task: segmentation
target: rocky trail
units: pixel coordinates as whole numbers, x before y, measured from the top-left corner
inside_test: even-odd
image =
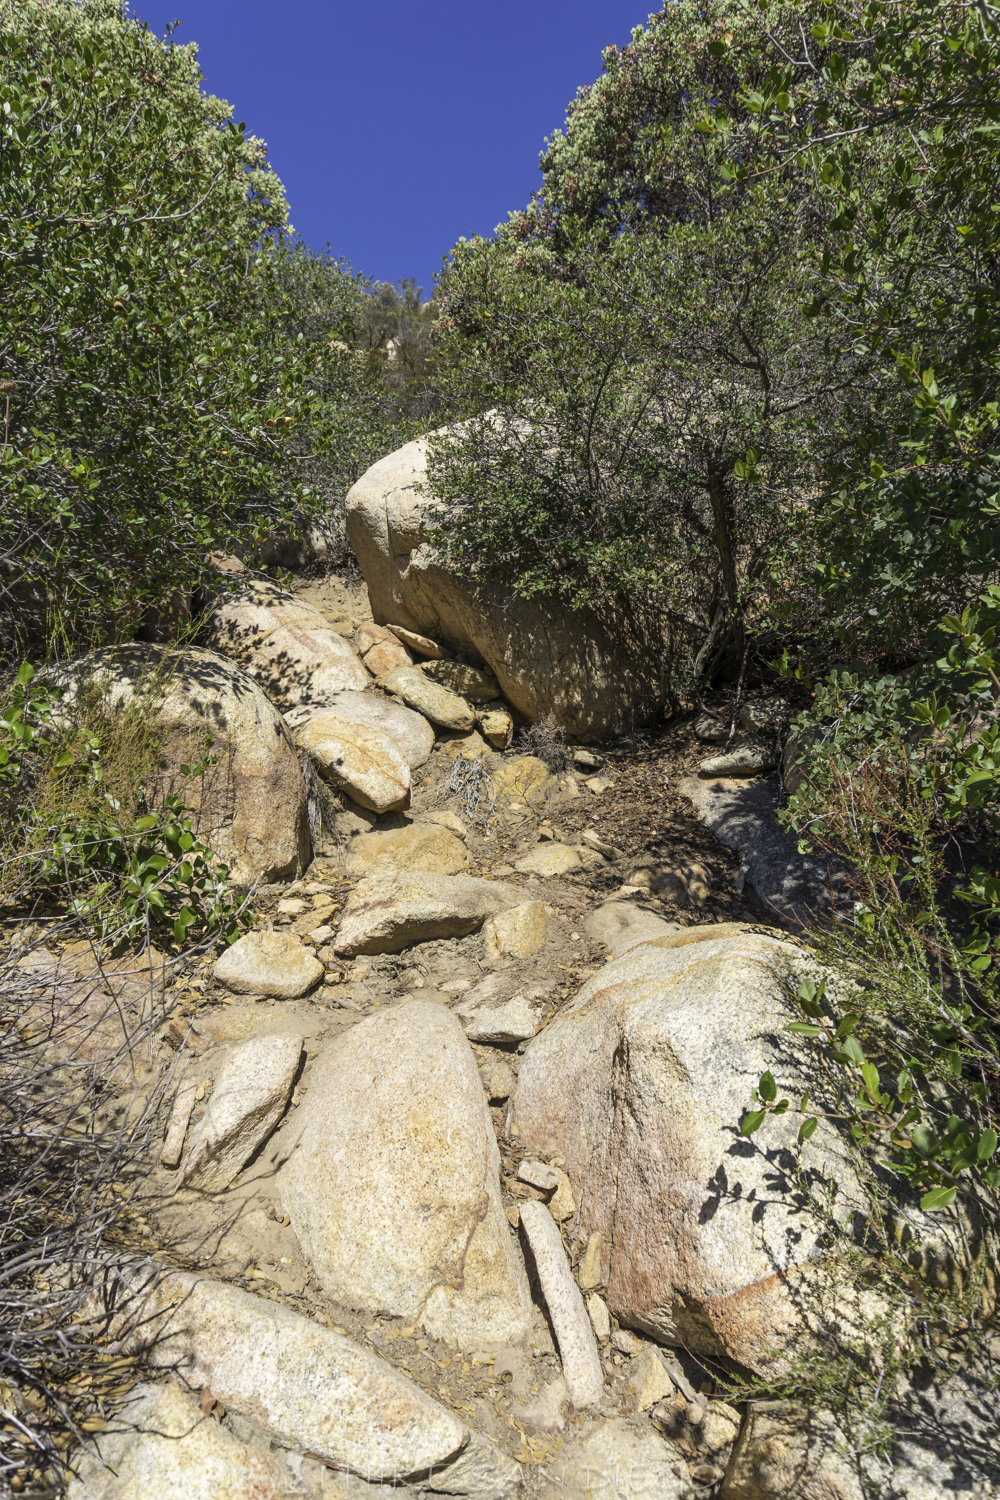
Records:
[[[899,1431],[889,1463],[854,1445],[823,1410],[743,1398],[740,1375],[774,1375],[801,1341],[856,1328],[883,1310],[825,1282],[826,1229],[791,1181],[793,1123],[776,1118],[761,1143],[739,1137],[739,1120],[765,1067],[822,1102],[830,1087],[788,1026],[810,957],[796,937],[803,908],[841,898],[830,872],[806,866],[774,824],[776,730],[790,711],[762,689],[748,695],[740,737],[727,747],[730,698],[723,692],[702,721],[636,728],[620,719],[620,684],[601,698],[608,667],[595,647],[557,682],[552,633],[517,658],[484,627],[435,621],[399,594],[420,558],[419,531],[398,495],[398,462],[380,489],[390,562],[383,576],[356,537],[369,591],[350,578],[301,579],[294,592],[247,579],[213,606],[201,645],[172,656],[153,645],[91,655],[63,674],[64,683],[99,680],[126,696],[152,660],[173,663],[161,709],[166,787],[206,724],[213,731],[217,764],[202,779],[198,830],[254,889],[255,927],[228,948],[185,961],[153,951],[97,985],[78,944],[61,947],[28,923],[20,938],[38,1006],[84,1018],[61,1040],[94,1061],[120,1056],[132,1008],[163,1001],[166,1015],[151,1042],[119,1069],[107,1121],[153,1116],[143,1174],[115,1185],[129,1201],[90,1312],[95,1333],[131,1373],[113,1396],[94,1395],[92,1447],[69,1491],[75,1500],[159,1497],[446,1495],[841,1500],[999,1493],[988,1435],[996,1418],[989,1380],[896,1392]],[[837,1214],[865,1216],[849,1151],[827,1118],[810,1142],[811,1164],[838,1182]],[[558,706],[588,672],[573,745],[525,703]],[[947,1266],[948,1233],[907,1206],[909,1230]],[[367,476],[352,512],[372,522],[374,485]]]

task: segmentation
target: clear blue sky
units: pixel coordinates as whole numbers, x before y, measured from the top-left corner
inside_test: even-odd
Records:
[[[271,163],[286,186],[294,228],[315,248],[326,247],[380,281],[416,275],[428,296],[442,257],[460,236],[491,232],[511,208],[522,206],[539,183],[538,156],[546,136],[563,123],[566,105],[579,86],[599,76],[603,46],[627,43],[632,27],[646,22],[651,0],[505,0],[493,5],[453,0],[292,0],[264,5],[261,0],[174,0],[165,14],[147,0],[134,0],[137,11],[157,33],[179,16],[178,41],[197,41],[206,89],[229,100],[250,132],[267,140]]]

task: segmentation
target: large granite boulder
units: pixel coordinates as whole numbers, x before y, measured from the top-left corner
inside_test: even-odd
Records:
[[[150,789],[154,803],[173,793],[194,810],[193,826],[199,837],[229,866],[234,882],[245,885],[258,878],[268,882],[292,877],[309,863],[310,845],[306,789],[295,750],[283,720],[258,683],[233,662],[209,650],[194,646],[172,650],[152,645],[137,644],[94,651],[48,674],[63,691],[64,713],[72,719],[75,700],[92,693],[102,694],[111,709],[128,709],[141,700],[162,735],[159,760]],[[205,764],[198,776],[185,775],[181,767]]]
[[[298,1138],[277,1180],[281,1202],[323,1288],[337,1300],[371,1314],[386,1312],[421,1323],[431,1335],[468,1349],[485,1341],[516,1342],[527,1334],[531,1308],[526,1273],[502,1204],[499,1154],[475,1057],[457,1019],[441,1004],[419,1000],[370,1017],[333,1041],[316,1066],[297,1116]]]
[[[426,439],[417,439],[376,463],[351,487],[346,500],[346,530],[365,577],[374,618],[441,641],[487,664],[506,700],[531,722],[551,712],[570,738],[581,741],[597,740],[654,719],[665,700],[663,662],[667,647],[660,626],[616,611],[584,608],[574,612],[552,600],[523,600],[502,584],[457,577],[424,538],[424,515],[433,501],[416,487],[426,481]]]

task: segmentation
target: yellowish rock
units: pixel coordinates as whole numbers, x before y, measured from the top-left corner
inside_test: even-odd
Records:
[[[594,1232],[589,1236],[585,1251],[579,1262],[577,1276],[580,1287],[585,1291],[595,1288],[600,1285],[602,1280],[601,1263],[601,1236],[599,1232]]]
[[[599,1294],[595,1292],[585,1299],[587,1308],[595,1334],[599,1342],[603,1342],[609,1339],[611,1334],[610,1315],[607,1305]]]
[[[507,955],[518,958],[526,958],[537,952],[545,942],[548,926],[544,902],[532,901],[512,908],[490,919],[483,928],[487,960],[494,963]]]
[[[376,641],[365,654],[363,658],[364,664],[371,673],[377,678],[394,669],[412,665],[412,658],[408,650],[396,639]]]
[[[548,1204],[549,1210],[556,1222],[562,1222],[575,1216],[577,1206],[569,1178],[566,1173],[559,1168],[551,1168],[558,1174],[558,1186]]]
[[[500,766],[493,777],[499,792],[510,798],[518,798],[528,801],[538,801],[552,779],[546,762],[537,757],[526,755],[516,757]]]
[[[448,809],[426,814],[424,821],[449,829],[465,842],[468,837],[468,832],[459,815]]]
[[[512,716],[505,707],[488,707],[479,715],[479,725],[482,735],[493,749],[501,751],[506,750],[512,742],[514,725]]]
[[[422,668],[426,676],[442,684],[469,701],[477,704],[491,701],[498,696],[499,688],[495,678],[461,662],[439,660],[425,663]]]
[[[647,1343],[629,1364],[627,1390],[635,1395],[638,1410],[645,1411],[657,1402],[674,1393],[674,1385],[656,1350]]]
[[[454,760],[460,756],[468,760],[481,760],[489,758],[492,752],[484,740],[474,729],[472,732],[460,739],[450,741],[444,746],[447,759]]]
[[[516,862],[514,867],[518,872],[535,874],[545,878],[554,877],[574,871],[579,871],[582,867],[578,851],[556,841],[538,845],[525,856]]]
[[[400,750],[388,736],[362,723],[335,713],[325,711],[301,725],[293,732],[296,744],[311,755],[321,776],[362,806],[377,813],[408,807],[411,787],[409,764]]]
[[[469,859],[464,843],[448,828],[436,826],[412,825],[405,828],[362,835],[353,841],[347,861],[347,874],[360,877],[407,871],[425,871],[449,875],[458,873],[468,867]]]
[[[412,651],[421,656],[432,659],[440,659],[444,654],[441,647],[434,641],[426,636],[419,633],[397,625],[390,625],[385,627],[390,631],[406,646]]]
[[[378,685],[386,691],[399,696],[410,707],[423,714],[432,722],[444,728],[460,731],[471,731],[475,723],[475,712],[468,702],[445,686],[428,678],[418,666],[396,668],[378,678]]]

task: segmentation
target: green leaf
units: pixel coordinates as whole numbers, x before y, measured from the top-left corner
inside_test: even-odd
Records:
[[[758,1091],[761,1099],[767,1102],[771,1102],[776,1098],[777,1088],[775,1080],[771,1072],[768,1070],[761,1077],[758,1086]]]
[[[911,1132],[911,1139],[914,1147],[922,1156],[930,1158],[938,1151],[938,1141],[933,1131],[925,1125],[917,1125]]]
[[[801,1145],[811,1138],[818,1126],[818,1117],[808,1117],[802,1124],[798,1133],[798,1143]]]
[[[749,1137],[758,1129],[765,1119],[766,1114],[765,1110],[747,1112],[742,1119],[740,1128],[741,1134],[745,1137]]]
[[[983,1131],[979,1139],[976,1150],[976,1160],[981,1163],[986,1161],[996,1152],[998,1141],[997,1132],[990,1128]]]
[[[811,1023],[801,1022],[787,1024],[784,1029],[789,1032],[813,1038],[824,1035],[824,1029]]]
[[[951,1206],[955,1201],[957,1189],[953,1187],[937,1187],[924,1194],[920,1201],[920,1208],[926,1212],[937,1211]]]

